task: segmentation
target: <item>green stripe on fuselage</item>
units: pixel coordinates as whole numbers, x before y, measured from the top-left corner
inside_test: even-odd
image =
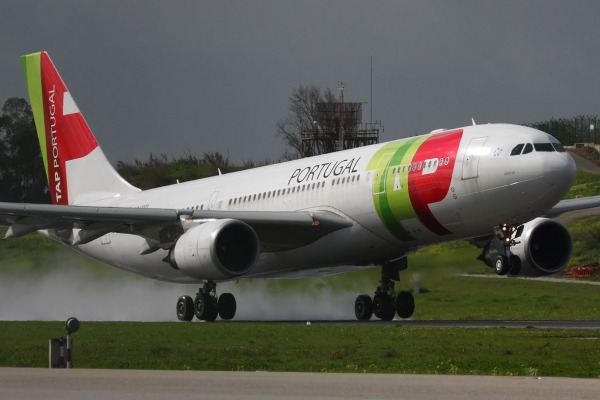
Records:
[[[408,185],[408,173],[393,172],[394,167],[406,166],[410,164],[420,145],[425,141],[428,137],[418,137],[389,143],[379,149],[369,162],[367,169],[375,171],[373,181],[373,199],[375,208],[381,220],[390,232],[402,241],[410,241],[416,239],[400,224],[404,220],[415,218],[416,214],[410,200]],[[400,188],[395,188],[396,174],[399,175]]]

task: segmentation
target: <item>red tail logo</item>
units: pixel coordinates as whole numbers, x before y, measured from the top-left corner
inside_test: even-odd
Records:
[[[91,131],[76,105],[47,53],[43,52],[41,58],[42,88],[44,107],[48,177],[52,201],[56,204],[69,204],[66,168],[66,163],[71,160],[83,157],[95,149],[98,145]]]

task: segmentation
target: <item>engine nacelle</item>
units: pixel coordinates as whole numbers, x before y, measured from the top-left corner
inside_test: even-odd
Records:
[[[171,265],[191,277],[201,280],[225,280],[241,276],[249,272],[256,264],[259,254],[259,240],[254,230],[244,222],[231,219],[220,219],[204,223],[185,232],[177,241],[169,254],[169,258]]]
[[[532,277],[550,275],[561,271],[566,267],[572,256],[572,243],[570,235],[566,228],[556,221],[546,218],[537,218],[523,225],[521,235],[515,239],[516,243],[511,248],[511,262],[513,266],[510,275],[527,276]],[[489,267],[494,267],[496,257],[503,252],[503,242],[495,237],[485,248],[483,254],[483,260]]]

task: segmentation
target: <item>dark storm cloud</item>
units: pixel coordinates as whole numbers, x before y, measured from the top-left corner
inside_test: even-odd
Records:
[[[111,161],[145,158],[152,152],[178,156],[188,151],[199,155],[208,150],[229,153],[233,161],[277,159],[284,149],[281,140],[275,137],[275,122],[287,113],[287,99],[293,87],[303,83],[335,88],[339,79],[347,84],[346,98],[352,101],[369,101],[369,57],[374,56],[374,118],[384,121],[386,140],[439,128],[466,125],[473,116],[479,123],[494,122],[523,123],[576,114],[597,114],[598,108],[600,53],[598,46],[600,3],[593,1],[548,1],[353,1],[151,2],[147,1],[105,2],[48,2],[4,1],[0,10],[0,102],[11,96],[27,96],[18,56],[30,52],[47,49]],[[364,117],[368,120],[368,105]]]

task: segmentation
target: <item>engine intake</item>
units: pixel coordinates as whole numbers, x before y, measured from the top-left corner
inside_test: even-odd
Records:
[[[511,262],[518,265],[513,266],[512,275],[527,276],[533,277],[550,275],[561,271],[566,267],[572,256],[572,243],[570,235],[566,228],[556,221],[546,218],[537,218],[524,225],[521,235],[516,240],[516,244],[511,247]],[[497,256],[502,253],[504,244],[495,237],[485,248],[482,255],[483,260],[488,266],[493,267]]]
[[[200,280],[225,280],[241,276],[249,272],[256,264],[259,254],[259,240],[253,229],[244,222],[231,219],[221,219],[204,223],[185,232],[177,241],[169,254],[169,260],[172,266],[180,270],[187,275]]]

